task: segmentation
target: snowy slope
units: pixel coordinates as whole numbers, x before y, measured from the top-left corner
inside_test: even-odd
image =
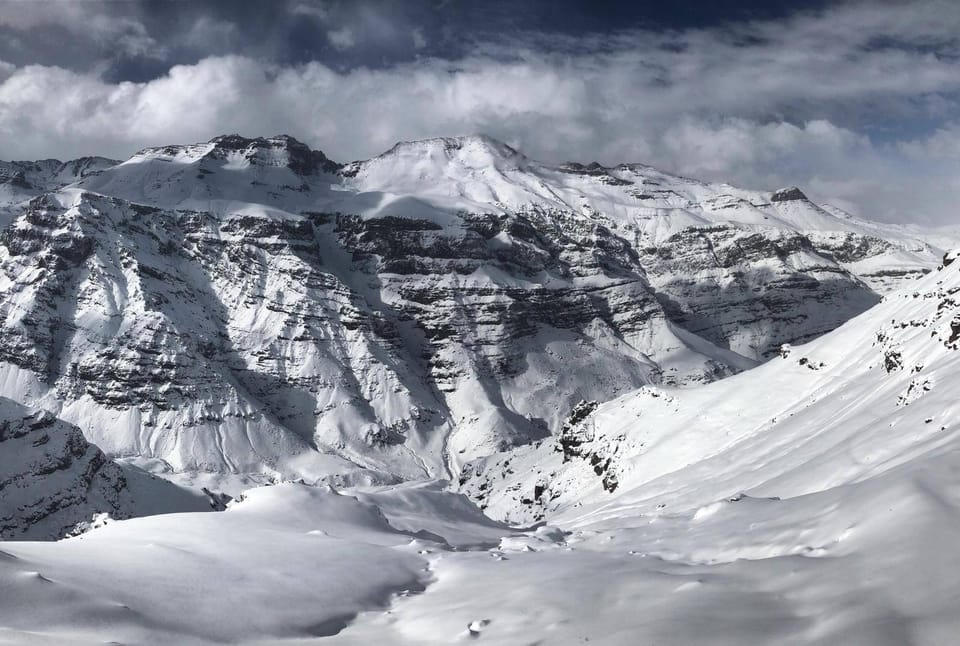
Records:
[[[432,580],[427,553],[495,544],[511,530],[486,519],[460,497],[426,485],[348,496],[330,488],[286,484],[252,490],[224,513],[165,515],[112,523],[81,536],[56,543],[0,543],[0,584],[6,592],[0,598],[0,643],[121,643],[188,644],[295,641],[336,634],[360,612],[386,606],[394,593],[417,593]]]
[[[885,297],[884,302],[824,337],[803,346],[784,346],[778,357],[757,368],[701,388],[684,390],[648,386],[602,405],[581,405],[556,439],[472,466],[483,475],[466,487],[485,500],[494,516],[604,519],[623,512],[658,514],[662,503],[669,498],[667,514],[698,513],[703,517],[730,507],[725,501],[744,493],[754,498],[775,497],[784,499],[817,494],[887,476],[888,472],[913,472],[928,462],[948,464],[960,441],[960,410],[956,398],[960,366],[960,264],[955,253],[945,256],[946,265],[909,287]]]

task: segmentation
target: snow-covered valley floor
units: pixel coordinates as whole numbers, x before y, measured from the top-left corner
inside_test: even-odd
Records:
[[[258,488],[226,512],[165,515],[115,522],[78,537],[58,542],[4,542],[0,555],[0,643],[23,644],[185,644],[228,643],[445,644],[479,640],[491,644],[950,644],[960,630],[960,535],[958,455],[952,452],[893,470],[882,477],[784,501],[746,497],[691,514],[640,515],[623,508],[617,521],[580,518],[560,528],[511,529],[484,518],[462,497],[442,491],[438,482],[343,493],[295,484]]]

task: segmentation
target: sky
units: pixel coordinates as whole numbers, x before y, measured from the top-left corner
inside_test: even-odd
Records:
[[[205,141],[219,134],[293,135],[339,161],[368,158],[403,140],[477,133],[489,134],[542,161],[641,162],[684,175],[762,190],[797,184],[813,198],[875,220],[960,226],[960,3],[953,0],[885,1],[714,0],[710,2],[624,2],[417,0],[392,1],[0,0],[0,159],[70,158],[94,154],[124,159],[145,146]]]

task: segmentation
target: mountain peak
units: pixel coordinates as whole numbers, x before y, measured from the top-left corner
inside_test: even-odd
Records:
[[[804,341],[832,329],[880,300],[867,283],[889,286],[940,262],[941,253],[878,227],[843,222],[800,201],[769,205],[770,194],[677,180],[674,176],[593,162],[559,168],[531,161],[489,136],[446,137],[398,144],[391,152],[330,174],[299,175],[312,167],[337,168],[323,154],[288,136],[250,138],[228,133],[204,143],[153,148],[72,188],[8,212],[0,237],[0,284],[11,302],[0,328],[0,359],[48,379],[49,391],[24,390],[33,382],[10,379],[0,392],[34,403],[52,402],[84,423],[91,439],[114,453],[148,452],[183,469],[204,468],[310,477],[369,469],[362,477],[391,479],[453,472],[467,461],[560,428],[569,409],[582,399],[602,399],[649,382],[681,385],[715,379],[767,358],[783,344]]]
[[[419,140],[401,141],[395,144],[392,148],[380,156],[408,154],[440,154],[449,158],[458,157],[478,153],[501,159],[524,159],[524,155],[509,145],[488,135],[476,134],[448,137],[438,137]]]
[[[270,137],[259,137],[249,138],[237,133],[219,135],[211,139],[208,143],[214,144],[221,148],[237,150],[242,150],[254,146],[290,146],[297,147],[306,145],[290,135],[284,134],[277,135]]]
[[[268,138],[258,137],[251,139],[235,133],[217,136],[207,143],[214,145],[214,149],[206,154],[220,157],[224,152],[228,155],[239,153],[253,164],[275,166],[287,166],[300,176],[322,173],[335,173],[341,166],[327,157],[321,151],[312,149],[292,136],[285,134],[276,135]]]
[[[342,166],[328,158],[320,150],[314,150],[290,135],[282,134],[267,138],[261,137],[250,138],[234,133],[216,136],[205,143],[146,148],[138,152],[130,161],[140,162],[156,159],[168,161],[177,160],[183,163],[196,163],[204,160],[229,161],[235,164],[269,167],[287,167],[299,176],[336,173]]]
[[[773,202],[801,201],[809,201],[808,197],[796,186],[791,186],[775,191],[771,196],[770,200]]]

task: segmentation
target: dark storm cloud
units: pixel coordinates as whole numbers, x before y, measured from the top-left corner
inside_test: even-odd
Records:
[[[0,59],[20,66],[32,64],[53,65],[76,71],[96,71],[109,81],[148,81],[165,74],[174,65],[193,64],[209,56],[237,54],[280,65],[293,65],[318,60],[342,69],[363,65],[388,65],[411,58],[427,47],[424,31],[444,32],[439,21],[445,11],[427,3],[322,3],[293,0],[273,2],[85,2],[49,0],[30,2],[0,2]]]
[[[210,55],[238,54],[284,66],[319,61],[341,70],[361,66],[386,66],[428,55],[454,59],[468,54],[474,43],[500,38],[509,39],[537,33],[580,37],[588,33],[601,35],[632,29],[682,29],[747,19],[773,19],[799,9],[824,6],[823,1],[724,0],[702,3],[630,2],[542,0],[473,2],[469,0],[341,1],[307,0],[210,0],[199,2],[92,0],[3,0],[0,4],[0,59],[20,66],[31,64],[54,65],[77,71],[98,70],[112,81],[147,81],[162,75],[173,65],[195,63]]]
[[[798,183],[816,196],[874,217],[958,222],[953,205],[960,202],[960,160],[949,151],[960,148],[960,9],[952,2],[817,4],[799,12],[787,2],[686,3],[695,8],[682,13],[665,3],[310,2],[291,0],[285,2],[5,3],[0,10],[0,158],[105,154],[122,157],[145,145],[202,140],[229,130],[261,135],[287,131],[343,161],[375,154],[400,139],[486,131],[539,158],[647,162],[678,172],[760,188]]]

